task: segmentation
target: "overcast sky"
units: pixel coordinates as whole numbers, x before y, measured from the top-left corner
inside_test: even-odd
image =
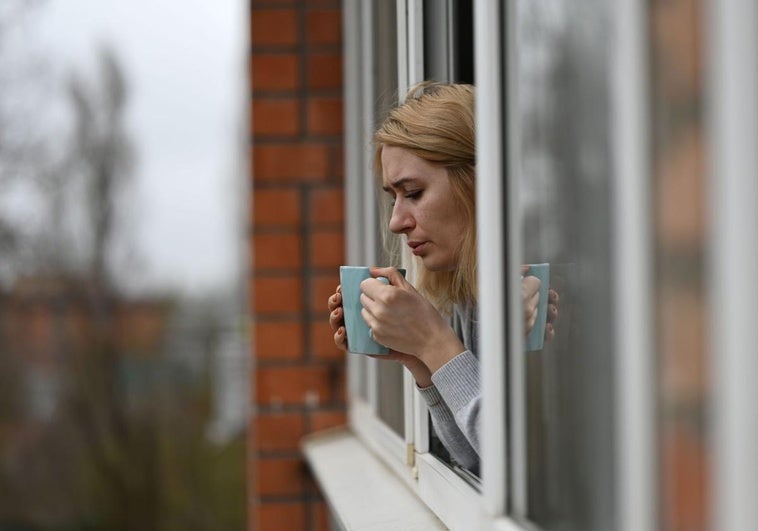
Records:
[[[44,0],[34,15],[28,38],[38,42],[54,75],[63,75],[73,67],[97,80],[97,48],[102,44],[110,44],[122,61],[131,91],[127,123],[137,151],[136,191],[131,209],[138,252],[144,264],[146,282],[199,291],[230,284],[240,265],[239,219],[234,212],[248,200],[240,191],[244,185],[244,151],[240,149],[240,134],[247,131],[245,100],[247,96],[247,3],[242,0]]]

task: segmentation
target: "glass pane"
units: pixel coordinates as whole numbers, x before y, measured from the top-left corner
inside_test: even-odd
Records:
[[[245,450],[249,394],[248,347],[243,326],[246,304],[244,256],[247,189],[243,127],[247,127],[245,70],[248,48],[243,1],[175,6],[168,3],[7,0],[0,9],[0,239],[0,529],[68,530],[242,530],[246,527]]]
[[[381,122],[389,109],[396,105],[398,80],[396,2],[374,2],[374,18],[375,38],[374,47],[377,77],[374,88],[376,96],[375,102],[375,127]],[[404,428],[403,366],[395,362],[385,362],[378,360],[377,364],[378,414],[395,432],[403,436]],[[378,265],[400,265],[396,252],[385,245],[380,237],[376,256]],[[377,220],[378,234],[386,233],[385,219],[390,219],[381,215],[381,204],[376,208],[380,214]],[[384,193],[376,181],[376,193],[377,197]]]
[[[522,215],[524,264],[549,263],[549,287],[559,294],[559,316],[554,323],[555,338],[525,353],[526,401],[526,517],[546,529],[577,530],[611,529],[613,522],[613,383],[610,239],[610,74],[608,4],[603,0],[583,0],[570,3],[548,0],[518,0],[514,27],[517,34],[517,68],[509,70],[516,76],[519,114],[514,131],[518,144],[520,203]]]

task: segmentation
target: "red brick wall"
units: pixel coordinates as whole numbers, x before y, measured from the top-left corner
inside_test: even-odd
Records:
[[[345,422],[345,356],[334,347],[327,322],[326,299],[338,282],[338,267],[343,261],[342,88],[341,17],[340,0],[252,0],[251,5],[251,60],[252,114],[251,137],[253,196],[250,241],[252,251],[253,365],[253,415],[250,428],[249,455],[249,529],[254,530],[327,530],[327,511],[299,451],[299,440],[304,434]]]

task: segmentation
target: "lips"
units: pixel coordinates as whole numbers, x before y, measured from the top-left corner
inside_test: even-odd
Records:
[[[424,241],[408,241],[408,245],[411,249],[413,254],[417,256],[422,255],[428,243]]]

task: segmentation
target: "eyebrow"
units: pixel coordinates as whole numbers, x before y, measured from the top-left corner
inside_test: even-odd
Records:
[[[417,180],[413,177],[405,177],[397,180],[393,182],[388,186],[383,186],[382,188],[385,192],[389,192],[393,189],[399,188],[403,186],[409,182],[414,182]]]

